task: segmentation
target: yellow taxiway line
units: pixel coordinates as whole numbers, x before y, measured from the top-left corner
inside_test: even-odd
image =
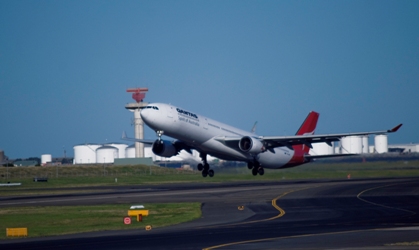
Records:
[[[231,226],[247,224],[255,223],[277,219],[282,217],[286,214],[285,210],[284,210],[276,204],[277,200],[291,193],[311,188],[316,188],[320,186],[313,186],[315,187],[300,188],[302,189],[292,190],[284,193],[277,197],[272,200],[272,206],[279,211],[279,215],[269,218],[265,219],[246,222],[224,225],[227,226]],[[247,243],[259,242],[263,241],[267,241],[275,239],[283,238],[284,237],[280,237],[276,238],[270,238],[253,240],[238,242],[236,242],[228,243],[220,245],[208,247],[209,248],[205,248],[202,250],[209,250],[223,247],[227,246],[236,245]],[[287,238],[292,238],[296,236],[291,236]]]

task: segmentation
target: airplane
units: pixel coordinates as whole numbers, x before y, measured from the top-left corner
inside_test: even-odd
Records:
[[[202,163],[197,164],[197,169],[202,172],[202,177],[215,176],[207,161],[207,154],[221,159],[246,162],[253,175],[264,175],[264,169],[280,169],[298,166],[313,161],[314,159],[354,155],[355,154],[314,155],[310,155],[309,151],[313,143],[324,142],[331,146],[333,141],[340,141],[341,137],[352,136],[359,136],[373,134],[384,134],[396,132],[403,124],[400,124],[393,128],[388,130],[365,132],[314,135],[319,115],[315,110],[310,112],[294,136],[259,136],[254,133],[255,125],[250,132],[239,129],[169,104],[159,103],[150,103],[139,112],[145,124],[155,131],[158,137],[156,140],[148,140],[129,138],[123,132],[122,139],[152,145],[152,152],[158,156],[167,157],[175,156],[182,150],[189,152],[193,149],[198,150]],[[176,140],[165,140],[161,138],[163,134],[170,137]]]

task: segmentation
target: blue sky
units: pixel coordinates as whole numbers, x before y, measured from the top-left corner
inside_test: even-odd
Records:
[[[23,1],[0,1],[0,147],[11,159],[51,154],[55,157],[62,156],[64,147],[71,157],[74,145],[87,142],[119,141],[123,129],[133,136],[132,114],[124,109],[125,104],[132,100],[126,89],[132,87],[149,87],[146,102],[166,102],[240,128],[250,130],[254,122],[258,121],[257,133],[261,135],[293,135],[310,110],[321,112],[316,133],[352,132],[387,129],[404,122],[400,131],[389,136],[389,143],[418,143],[419,71],[419,1],[159,1]],[[146,138],[155,138],[155,133],[147,128]]]

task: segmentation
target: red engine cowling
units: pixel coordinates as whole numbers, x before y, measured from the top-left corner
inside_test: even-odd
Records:
[[[152,148],[152,152],[157,155],[159,156],[166,157],[171,157],[177,154],[178,153],[176,148],[175,147],[172,142],[164,140],[157,140],[153,143]]]
[[[246,136],[239,140],[239,148],[244,152],[255,154],[256,154],[260,153],[264,151],[264,147],[262,142],[260,140],[247,136]]]

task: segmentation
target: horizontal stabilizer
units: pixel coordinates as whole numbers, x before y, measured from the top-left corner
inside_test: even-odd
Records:
[[[127,137],[125,131],[123,131],[121,139],[124,140],[128,141],[132,141],[141,143],[149,145],[152,145],[154,142],[154,140],[147,140],[141,139],[131,138]]]

